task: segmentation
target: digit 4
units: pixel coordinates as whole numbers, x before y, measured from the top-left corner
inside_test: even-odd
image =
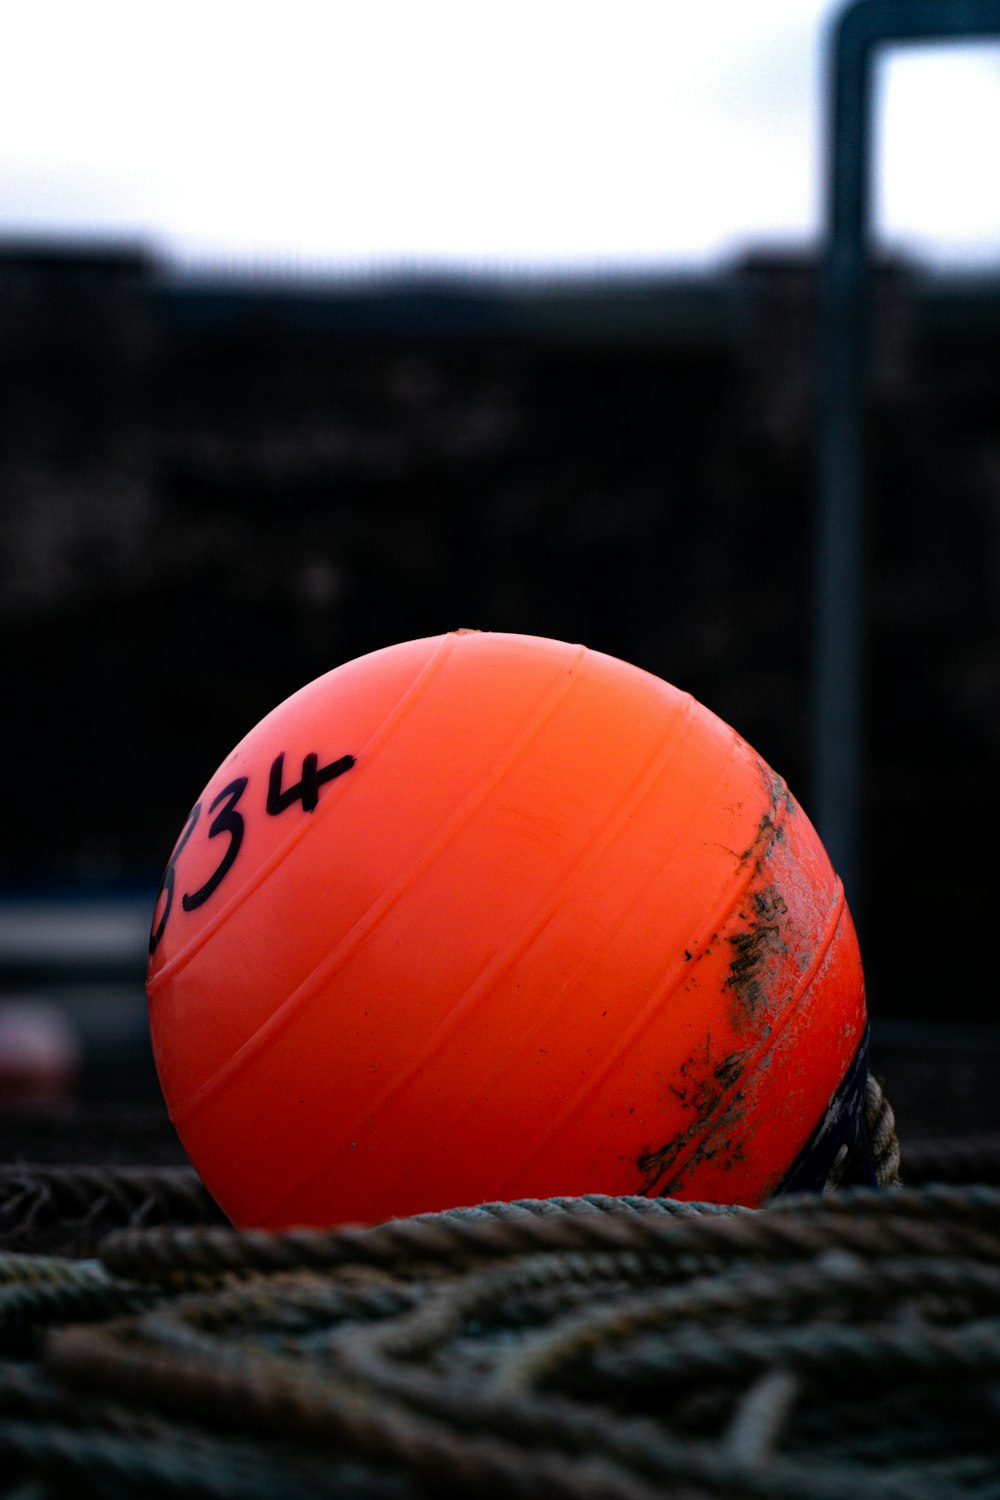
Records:
[[[277,816],[296,802],[300,802],[304,811],[311,812],[317,807],[320,787],[324,784],[335,779],[350,769],[355,763],[355,757],[347,754],[320,768],[317,753],[308,753],[303,760],[300,781],[283,790],[282,785],[284,762],[284,752],[280,752],[273,762],[270,771],[266,807],[269,816]]]

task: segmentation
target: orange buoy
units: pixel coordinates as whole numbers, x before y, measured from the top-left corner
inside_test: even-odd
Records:
[[[240,1227],[365,1222],[490,1200],[590,1193],[675,1196],[756,1205],[785,1182],[821,1180],[845,1130],[855,1128],[867,1030],[861,958],[843,891],[815,831],[782,782],[738,734],[686,693],[631,665],[584,647],[523,635],[462,631],[388,647],[344,664],[298,691],[264,718],[221,764],[190,813],[167,866],[153,916],[147,989],[155,1061],[172,1120],[211,1194]]]

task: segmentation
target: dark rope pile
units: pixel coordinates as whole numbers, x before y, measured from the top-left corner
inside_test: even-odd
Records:
[[[191,1167],[68,1166],[32,1164],[0,1167],[0,1251],[52,1250],[75,1255],[90,1255],[108,1232],[124,1225],[226,1222]]]
[[[107,1240],[100,1262],[8,1256],[0,1260],[0,1460],[33,1495],[386,1495],[489,1494],[562,1497],[727,1496],[1000,1496],[1000,1190],[940,1187],[891,1193],[854,1189],[824,1198],[786,1200],[756,1212],[661,1200],[588,1198],[492,1205],[335,1232],[239,1233],[210,1226],[123,1230]]]
[[[1000,1186],[1000,1135],[983,1135],[944,1141],[929,1140],[907,1143],[906,1170],[907,1181],[914,1186],[940,1182],[959,1184],[985,1183]]]
[[[759,1211],[658,1199],[589,1197],[481,1205],[364,1227],[265,1234],[226,1229],[190,1173],[20,1168],[0,1174],[0,1412],[0,1495],[5,1500],[128,1500],[148,1496],[249,1500],[497,1495],[537,1500],[720,1500],[724,1497],[827,1500],[1000,1500],[1000,1187],[839,1188],[821,1196],[778,1199]],[[866,1107],[871,1156],[880,1182],[896,1182],[900,1163],[890,1111],[876,1088]],[[116,1224],[94,1257],[74,1259],[36,1253],[59,1211],[84,1238],[88,1226]]]

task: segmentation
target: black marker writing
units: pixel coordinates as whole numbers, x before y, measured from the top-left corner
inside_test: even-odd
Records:
[[[340,776],[355,764],[354,756],[346,755],[322,768],[318,768],[318,754],[310,753],[303,759],[301,780],[283,791],[282,784],[284,757],[283,751],[275,759],[271,766],[266,807],[267,814],[277,816],[296,801],[300,801],[304,811],[311,812],[317,807],[320,786]]]
[[[175,847],[164,873],[157,899],[165,892],[166,899],[159,923],[151,933],[149,944],[149,954],[153,954],[161,941],[173,903],[176,863],[193,831],[201,812],[201,805],[197,802],[192,810],[184,830]]]
[[[229,842],[215,870],[197,890],[181,895],[181,906],[185,912],[194,911],[210,899],[233,866],[243,842],[246,825],[244,813],[236,810],[249,784],[249,777],[243,776],[233,780],[216,795],[207,811],[214,816],[208,826],[207,837],[211,839],[227,834]],[[300,780],[287,788],[282,787],[285,755],[283,751],[274,760],[270,769],[265,806],[267,816],[278,816],[298,802],[305,812],[313,812],[318,805],[320,788],[355,766],[355,756],[347,755],[320,767],[318,753],[308,753],[303,760]],[[149,939],[149,955],[155,953],[162,939],[173,908],[178,861],[200,819],[203,805],[199,802],[193,808],[164,873],[157,897],[157,905],[164,898],[162,911]]]
[[[182,895],[182,906],[185,911],[191,911],[203,904],[214,892],[234,862],[243,839],[245,825],[242,815],[234,810],[248,783],[248,777],[239,777],[222,790],[212,802],[209,811],[214,812],[221,804],[225,804],[209,826],[209,837],[213,838],[222,833],[228,833],[230,842],[219,865],[203,886],[193,893]]]

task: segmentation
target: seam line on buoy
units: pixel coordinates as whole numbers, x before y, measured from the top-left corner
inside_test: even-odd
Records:
[[[175,1124],[191,1116],[251,1060],[258,1050],[291,1020],[297,1008],[362,944],[379,921],[400,900],[411,885],[465,825],[554,712],[575,683],[575,669],[587,653],[587,647],[579,646],[568,671],[563,662],[516,740],[492,766],[490,772],[442,826],[435,840],[423,850],[353,925],[332,951],[326,955],[283,1002],[189,1098],[171,1109],[170,1115]]]

